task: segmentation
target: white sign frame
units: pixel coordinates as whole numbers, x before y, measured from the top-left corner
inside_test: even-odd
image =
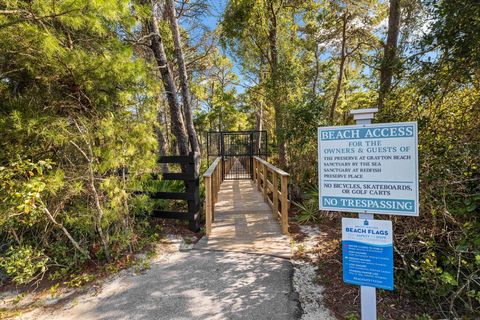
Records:
[[[419,193],[418,170],[418,133],[417,122],[399,122],[395,123],[365,124],[356,125],[340,126],[318,127],[318,168],[319,190],[319,204],[320,210],[362,213],[369,213],[390,215],[413,216],[419,216]],[[322,153],[322,140],[321,135],[323,131],[327,131],[356,130],[365,129],[358,132],[366,132],[370,129],[393,128],[396,127],[413,127],[413,135],[403,137],[397,136],[393,138],[397,140],[402,139],[413,139],[406,142],[413,144],[412,149],[409,155],[412,155],[414,175],[412,184],[414,198],[403,199],[381,198],[375,198],[369,197],[365,198],[361,198],[357,196],[349,196],[349,198],[357,200],[369,200],[373,199],[376,201],[396,200],[409,201],[414,201],[414,212],[376,209],[368,208],[350,207],[342,206],[338,207],[324,206],[322,200],[322,194],[325,188],[322,182],[322,164],[325,154]],[[329,141],[366,141],[392,139],[392,137],[370,137],[362,138],[348,139],[348,137],[341,139],[329,139]],[[345,178],[345,183],[364,183],[369,181],[361,181]],[[385,180],[376,182],[384,183],[395,183],[397,182]],[[359,153],[351,153],[348,155],[359,156]],[[375,132],[379,132],[377,129]]]

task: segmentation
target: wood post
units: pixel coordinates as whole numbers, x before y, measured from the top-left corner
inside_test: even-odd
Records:
[[[254,160],[257,162],[256,169],[257,167],[257,190],[260,191],[261,189],[261,184],[260,171],[261,165],[259,161],[258,160]]]
[[[215,213],[215,204],[218,200],[218,195],[220,187],[222,180],[222,167],[221,158],[217,158],[210,166],[204,174],[205,194],[205,219],[206,221],[205,232],[208,237],[212,231],[212,223],[214,219]]]
[[[273,215],[276,220],[278,217],[278,179],[276,171],[272,172],[273,186],[273,191],[272,189],[273,197]]]
[[[212,195],[211,193],[212,201],[212,210],[211,221],[215,220],[214,219],[215,212],[214,211],[215,204],[218,200],[218,186],[217,171],[218,166],[217,166],[212,175],[212,191],[211,189]]]
[[[217,189],[218,191],[218,166],[217,166],[214,171],[213,176],[212,174],[213,182],[214,182],[213,185],[213,203],[216,203],[218,200]]]
[[[206,190],[205,194],[206,196],[206,217],[205,215],[206,223],[206,228],[205,232],[208,237],[211,233],[212,225],[213,207],[212,182],[212,178],[210,177],[204,177],[204,181]]]
[[[262,165],[263,171],[263,192],[264,200],[267,201],[268,194],[267,191],[268,184],[267,183],[267,179],[268,173],[266,164],[264,164]]]
[[[282,231],[284,234],[288,234],[289,230],[288,229],[288,176],[282,176],[281,179],[281,223]]]

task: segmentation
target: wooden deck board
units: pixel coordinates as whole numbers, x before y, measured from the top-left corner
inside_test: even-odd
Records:
[[[222,183],[218,197],[219,201],[215,205],[215,219],[212,225],[212,232],[209,237],[205,237],[194,246],[197,249],[221,251],[230,251],[272,255],[285,258],[290,258],[291,252],[289,237],[282,234],[281,225],[274,217],[271,209],[264,200],[262,194],[258,192],[254,183],[250,180],[227,180]]]

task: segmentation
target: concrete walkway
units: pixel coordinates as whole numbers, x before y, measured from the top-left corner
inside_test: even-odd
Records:
[[[195,247],[194,249],[230,252],[238,252],[269,255],[289,259],[291,255],[291,249],[288,236],[282,235],[280,224],[273,216],[271,208],[264,202],[262,194],[258,192],[254,183],[250,180],[227,180],[222,183],[218,198],[219,200],[215,206],[215,219],[212,225],[212,234],[208,237],[203,237]]]
[[[297,295],[293,293],[292,284],[293,268],[288,260],[267,256],[238,253],[212,252],[199,251],[178,252],[167,261],[152,261],[150,269],[143,274],[135,275],[130,273],[121,275],[104,285],[99,291],[86,294],[78,297],[61,307],[52,306],[44,309],[37,309],[18,318],[32,320],[228,320],[290,320],[300,318],[300,310]]]

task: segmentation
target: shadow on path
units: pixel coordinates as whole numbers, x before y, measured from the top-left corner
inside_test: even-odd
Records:
[[[41,316],[35,315],[34,319],[80,319],[84,320],[131,319],[145,320],[150,319],[243,319],[259,320],[264,319],[297,319],[300,314],[298,301],[292,289],[292,266],[289,261],[269,256],[239,253],[195,251],[178,253],[168,263],[152,262],[151,267],[145,274],[136,276],[130,275],[120,277],[105,285],[101,293],[96,296],[79,297],[68,310],[49,310]]]

